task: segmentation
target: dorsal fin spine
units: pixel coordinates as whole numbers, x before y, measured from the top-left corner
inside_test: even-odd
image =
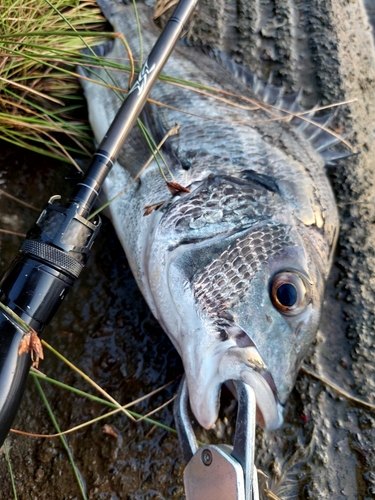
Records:
[[[303,93],[303,88],[293,94],[286,94],[281,87],[278,87],[271,83],[270,79],[266,82],[262,80],[255,74],[251,72],[246,68],[229,57],[225,52],[207,47],[200,47],[204,52],[224,67],[235,77],[251,88],[257,98],[268,104],[285,112],[300,113],[306,111],[301,104],[301,97]],[[332,151],[329,149],[339,143],[341,139],[331,134],[328,130],[324,130],[332,121],[337,111],[334,111],[318,117],[314,117],[316,110],[312,109],[310,112],[304,115],[309,120],[306,120],[302,117],[293,117],[291,122],[296,128],[300,132],[309,140],[318,153],[322,156],[326,163],[332,164],[336,160],[353,154],[339,151]],[[309,122],[313,117],[316,124]]]

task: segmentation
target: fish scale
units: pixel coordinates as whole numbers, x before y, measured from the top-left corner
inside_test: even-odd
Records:
[[[209,266],[205,268],[203,272],[195,277],[194,290],[197,299],[202,298],[200,302],[202,308],[208,311],[223,308],[228,309],[243,298],[249,289],[251,279],[260,268],[266,259],[270,259],[280,253],[283,248],[291,243],[288,233],[288,229],[280,225],[266,225],[261,228],[239,238],[231,245]]]
[[[188,188],[190,193],[171,194],[154,160],[125,194],[109,205],[108,210],[137,282],[153,313],[174,344],[183,359],[192,410],[202,426],[210,428],[217,418],[220,387],[229,378],[241,380],[254,388],[262,425],[269,429],[277,428],[282,421],[283,406],[294,384],[299,364],[314,339],[318,327],[324,288],[338,231],[337,212],[332,192],[324,171],[324,161],[301,131],[282,121],[271,121],[253,89],[222,65],[196,48],[185,45],[178,46],[165,66],[164,73],[182,80],[198,81],[202,85],[219,88],[249,100],[233,98],[237,106],[170,83],[158,81],[152,91],[153,104],[147,105],[141,117],[157,144],[172,124],[179,123],[179,134],[169,138],[162,152],[175,181]],[[151,154],[139,129],[135,128],[106,181],[105,194],[109,200],[128,185]],[[89,108],[89,118],[97,140],[101,140],[121,101],[111,90],[86,80],[83,85]],[[108,0],[100,0],[100,4],[115,30],[126,35],[135,59],[140,59],[133,7]],[[144,51],[148,52],[157,34],[150,8],[138,2],[137,7],[142,28]],[[270,295],[272,288],[279,286],[277,280],[298,291],[288,313]],[[127,54],[121,41],[118,37],[105,57],[126,60]],[[128,87],[128,76],[120,72],[112,72],[117,84],[124,89]],[[269,87],[257,84],[260,93],[268,98],[281,95]],[[263,372],[255,374],[249,361],[262,359]],[[144,217],[144,207],[162,202],[163,206]],[[109,79],[103,70],[94,68],[93,78]],[[298,110],[296,98],[279,100]],[[229,94],[216,94],[227,99]],[[316,138],[307,126],[310,136]]]
[[[275,210],[282,210],[282,204],[273,193],[260,186],[245,182],[235,178],[228,178],[209,176],[200,188],[195,189],[191,195],[184,195],[184,203],[174,203],[166,212],[160,222],[160,228],[167,230],[174,226],[176,233],[185,232],[189,229],[196,230],[193,237],[198,237],[197,230],[204,229],[203,237],[207,237],[208,231],[212,234],[217,234],[232,228],[245,227],[257,220],[269,217]]]

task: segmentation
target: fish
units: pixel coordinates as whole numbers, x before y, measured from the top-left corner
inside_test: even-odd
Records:
[[[252,387],[256,395],[258,424],[269,431],[277,428],[283,423],[283,411],[305,354],[314,340],[319,326],[325,285],[330,269],[339,229],[336,203],[324,166],[345,155],[332,149],[340,139],[325,130],[333,115],[314,118],[312,112],[305,121],[301,116],[300,94],[288,95],[272,83],[264,82],[220,51],[181,42],[174,50],[162,72],[172,77],[174,82],[157,81],[140,118],[156,145],[176,123],[180,132],[169,137],[161,149],[168,170],[155,159],[138,175],[150,156],[150,145],[138,125],[134,127],[105,182],[102,196],[110,201],[107,210],[139,287],[155,317],[171,340],[182,359],[188,387],[191,409],[201,426],[210,429],[217,419],[222,385],[230,380],[240,380]],[[92,67],[89,61],[79,70],[95,140],[100,143],[122,103],[118,93],[101,84],[105,82],[125,90],[129,88],[129,72]],[[141,55],[134,7],[111,0],[98,0],[98,4],[115,31],[125,36],[135,61],[139,64]],[[137,2],[144,54],[150,51],[159,34],[149,6]],[[129,64],[128,50],[119,36],[114,41],[95,48],[96,53],[113,62]],[[220,89],[216,96],[202,88]],[[185,82],[197,82],[200,88],[192,88]],[[171,185],[185,188],[171,189]]]

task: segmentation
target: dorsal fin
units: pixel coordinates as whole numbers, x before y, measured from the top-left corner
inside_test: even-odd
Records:
[[[229,57],[225,52],[207,47],[201,47],[202,50],[226,69],[235,77],[250,87],[258,99],[279,109],[286,112],[299,113],[306,112],[306,110],[301,104],[302,89],[298,92],[291,94],[286,94],[281,87],[274,85],[270,81],[266,82],[260,79],[253,73]],[[341,142],[340,138],[330,132],[327,128],[334,118],[336,111],[330,112],[324,115],[315,116],[316,110],[314,108],[309,112],[304,114],[303,117],[293,117],[290,123],[294,125],[311,143],[324,160],[326,165],[333,164],[335,160],[354,155],[352,152],[346,152],[330,149]]]

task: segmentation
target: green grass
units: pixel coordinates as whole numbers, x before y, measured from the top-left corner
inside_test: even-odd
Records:
[[[66,436],[60,434],[60,439],[65,449],[75,477],[77,482],[83,499],[87,500],[86,491],[83,479],[75,462],[73,454],[69,446]],[[61,431],[51,407],[45,394],[38,379],[34,378],[35,383],[49,415],[57,432],[61,434]]]
[[[13,471],[9,454],[7,442],[5,441],[3,445],[6,460],[8,468],[11,481],[13,495],[15,500],[19,499],[18,498],[16,488],[15,480]]]
[[[82,396],[94,402],[100,403],[115,410],[113,411],[90,420],[90,421],[78,426],[73,430],[69,430],[64,433],[69,433],[74,432],[79,429],[95,423],[99,421],[107,418],[121,411],[118,405],[107,400],[86,392],[42,374],[31,371],[30,374],[33,378],[42,380],[42,381],[50,383],[77,395]],[[176,430],[158,421],[142,415],[131,410],[127,410],[130,415],[136,419],[138,419],[161,428],[169,432],[176,434]],[[125,406],[127,407],[132,406],[136,402],[131,402]],[[61,433],[60,429],[57,433]],[[145,396],[149,397],[150,395]]]
[[[79,95],[80,88],[76,72],[76,65],[83,61],[79,51],[83,48],[101,42],[114,34],[104,33],[106,22],[94,1],[83,2],[68,0],[56,0],[52,4],[46,0],[3,0],[0,6],[0,133],[3,140],[64,161],[72,162],[72,155],[87,154],[92,146],[92,138],[90,127],[80,119],[85,102]],[[56,138],[56,133],[69,138],[62,141]],[[91,59],[96,61],[97,57],[93,54]]]

